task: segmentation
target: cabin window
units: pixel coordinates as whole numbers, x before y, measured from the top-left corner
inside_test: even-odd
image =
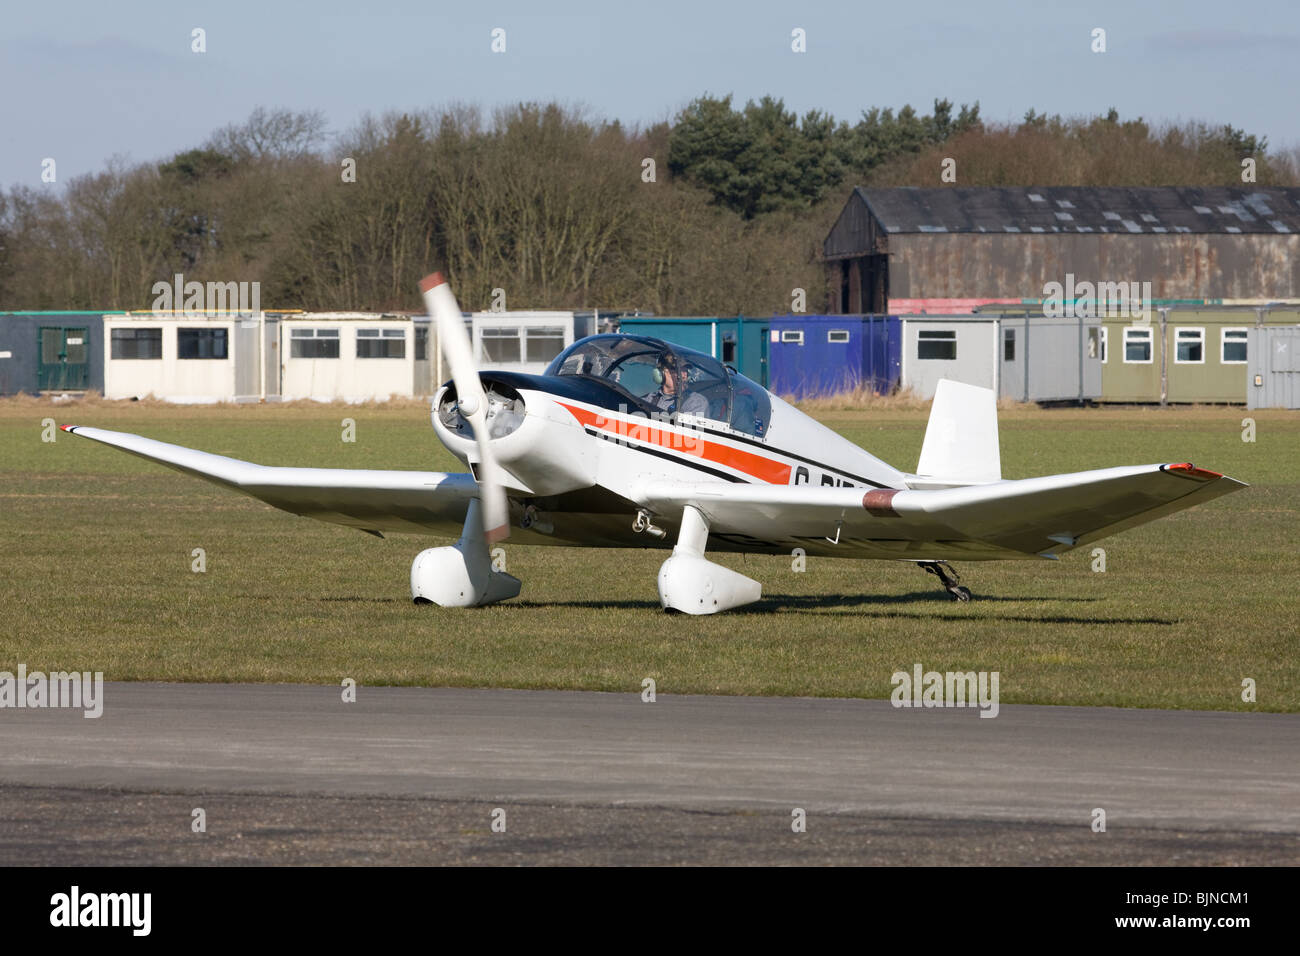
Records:
[[[731,392],[731,403],[730,426],[735,430],[761,438],[765,436],[771,416],[771,404],[767,391],[753,381],[738,373],[728,370]]]
[[[228,354],[227,349],[227,328],[177,328],[177,355],[179,359],[226,359]]]
[[[162,330],[159,326],[150,328],[119,328],[111,330],[111,359],[129,359],[160,360],[162,356]]]
[[[308,359],[339,359],[339,330],[335,328],[292,328],[290,332],[290,357]]]
[[[1148,327],[1131,327],[1124,328],[1124,363],[1129,364],[1148,364],[1152,362],[1152,329]]]
[[[525,327],[525,339],[526,361],[530,363],[549,363],[564,350],[564,329],[560,327],[539,327]]]
[[[357,328],[356,333],[356,358],[361,359],[379,358],[400,359],[405,358],[405,330],[400,328]]]
[[[722,344],[722,361],[724,365],[735,365],[736,361],[736,341],[733,333],[724,333]]]
[[[1175,364],[1204,364],[1204,328],[1177,328],[1175,332]]]
[[[1247,348],[1248,330],[1244,328],[1226,328],[1221,330],[1221,363],[1226,364],[1244,364],[1247,360]]]
[[[483,362],[498,364],[515,364],[523,362],[521,332],[519,327],[485,327],[480,330],[482,357]]]
[[[1103,365],[1107,362],[1107,329],[1103,327],[1089,329],[1088,344],[1088,357],[1099,359]]]
[[[919,330],[918,335],[917,359],[922,360],[955,360],[957,356],[956,339],[956,329],[946,330]]]

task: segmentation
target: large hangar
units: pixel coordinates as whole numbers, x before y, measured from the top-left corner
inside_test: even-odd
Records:
[[[1065,283],[1068,274],[1089,282],[1150,282],[1150,299],[1169,300],[1287,299],[1300,297],[1300,187],[1099,187],[856,188],[822,246],[831,290],[828,310],[837,314],[914,312],[916,299],[993,299],[1007,304],[1040,302],[1048,283]]]

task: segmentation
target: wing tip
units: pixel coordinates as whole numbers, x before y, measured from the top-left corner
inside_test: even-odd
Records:
[[[75,433],[76,429],[81,426],[68,425],[66,424],[58,427],[62,430],[69,433]]]
[[[1161,470],[1175,475],[1179,477],[1185,477],[1203,481],[1216,480],[1224,477],[1223,474],[1208,469],[1198,468],[1190,462],[1167,464],[1161,466]]]

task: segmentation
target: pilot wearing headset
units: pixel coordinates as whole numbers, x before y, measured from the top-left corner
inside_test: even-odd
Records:
[[[661,354],[652,375],[659,388],[644,397],[656,410],[670,415],[677,413],[703,417],[708,417],[709,404],[708,399],[697,391],[686,394],[687,374],[676,355],[669,351]]]

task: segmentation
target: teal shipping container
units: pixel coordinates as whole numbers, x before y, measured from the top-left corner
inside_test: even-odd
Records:
[[[708,354],[766,388],[769,384],[769,343],[770,319],[736,317],[624,317],[620,321],[620,332],[648,336]]]

